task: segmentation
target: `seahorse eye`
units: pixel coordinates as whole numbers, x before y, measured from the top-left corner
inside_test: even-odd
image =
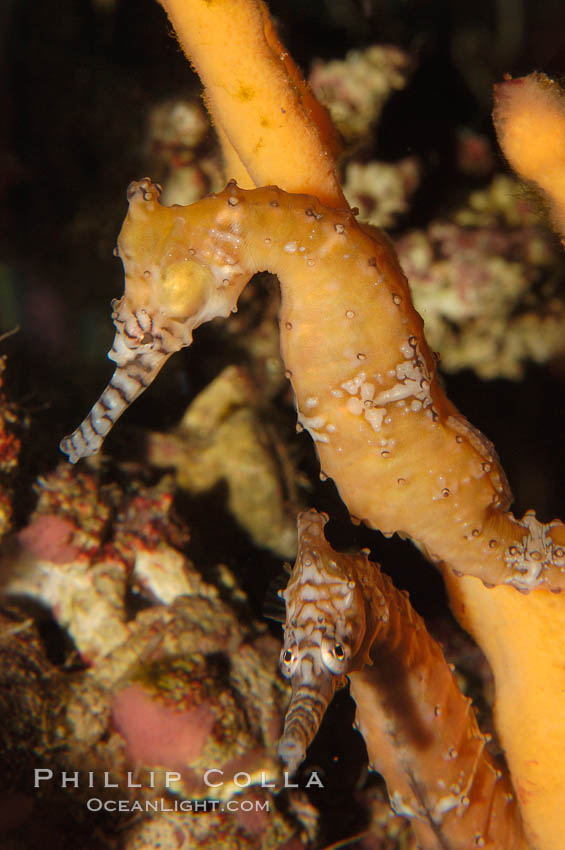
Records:
[[[292,648],[283,648],[280,657],[280,669],[283,675],[288,678],[292,677],[295,670],[298,658],[298,654],[296,650],[296,644]]]
[[[322,638],[321,651],[322,661],[327,669],[332,673],[336,675],[342,675],[347,671],[350,654],[344,644],[336,641],[332,635],[327,635]]]
[[[214,290],[212,272],[186,257],[176,262],[171,262],[162,270],[159,286],[159,301],[161,311],[171,318],[182,322],[199,313],[208,303],[210,298],[211,286]]]

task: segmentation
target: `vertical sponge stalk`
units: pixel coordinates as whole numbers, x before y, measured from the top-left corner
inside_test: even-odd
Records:
[[[535,186],[542,194],[549,207],[552,222],[565,245],[565,94],[557,83],[541,73],[534,72],[526,77],[506,80],[495,86],[495,103],[493,118],[499,143],[508,162],[519,176]]]
[[[204,85],[207,106],[220,130],[220,138],[226,157],[230,177],[237,177],[245,186],[275,184],[289,192],[314,194],[326,205],[340,208],[347,207],[334,167],[336,144],[335,131],[328,116],[309,90],[298,69],[276,36],[265,5],[258,0],[160,0],[174,28],[181,45]]]

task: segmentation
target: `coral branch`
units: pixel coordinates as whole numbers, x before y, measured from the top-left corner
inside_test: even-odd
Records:
[[[312,95],[294,63],[276,36],[266,8],[260,0],[231,0],[219,3],[209,3],[202,0],[161,0],[184,50],[203,82],[208,107],[221,129],[221,139],[226,155],[229,176],[241,178],[243,167],[256,186],[273,182],[292,192],[312,192],[330,206],[346,205],[334,168],[333,155],[336,149],[335,131],[328,116]]]
[[[516,79],[509,78],[495,86],[495,106],[493,117],[499,143],[508,161],[517,174],[540,190],[549,204],[551,218],[565,245],[565,94],[556,82],[541,73],[533,73],[528,76]]]
[[[293,770],[316,730],[328,700],[347,674],[357,709],[356,721],[367,745],[371,766],[384,776],[394,810],[410,819],[420,846],[426,850],[469,847],[526,848],[519,810],[508,778],[487,751],[470,703],[461,693],[438,644],[429,635],[423,621],[412,608],[406,594],[396,590],[390,579],[363,555],[349,556],[336,552],[328,545],[323,532],[325,517],[313,510],[299,516],[299,553],[284,596],[287,610],[284,647],[281,656],[281,670],[292,679],[293,695],[278,752]]]
[[[538,590],[525,598],[504,587],[497,587],[488,591],[475,579],[445,574],[453,612],[463,627],[476,636],[491,665],[496,685],[495,720],[521,808],[529,840],[536,850],[561,850],[565,833],[565,815],[559,802],[562,798],[565,743],[563,698],[565,687],[563,659],[565,651],[565,614],[562,596]]]

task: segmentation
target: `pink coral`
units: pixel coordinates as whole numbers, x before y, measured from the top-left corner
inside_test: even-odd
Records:
[[[57,564],[69,563],[76,559],[81,550],[71,542],[76,529],[72,523],[54,514],[39,515],[25,528],[18,535],[19,542],[33,555],[40,560],[48,560]]]
[[[188,766],[200,756],[206,741],[215,723],[215,718],[208,703],[204,702],[198,706],[180,712],[174,707],[152,697],[138,685],[131,685],[116,694],[113,704],[113,720],[116,727],[125,740],[129,757],[135,762],[152,765],[159,765],[172,770],[179,770]]]

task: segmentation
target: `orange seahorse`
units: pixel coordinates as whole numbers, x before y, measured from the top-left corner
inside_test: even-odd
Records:
[[[292,695],[278,752],[293,773],[316,732],[332,695],[349,677],[351,693],[357,705],[356,722],[366,742],[372,768],[378,770],[386,780],[391,804],[396,812],[409,818],[422,850],[468,850],[469,846],[525,850],[527,846],[517,802],[505,771],[487,751],[469,699],[463,696],[438,644],[430,636],[421,617],[412,609],[406,593],[396,590],[389,577],[363,554],[347,555],[334,551],[323,534],[327,517],[311,509],[298,516],[298,554],[286,590],[280,593],[286,604],[285,638],[280,660],[281,671],[292,681]]]
[[[254,272],[269,269],[280,277],[282,296],[280,319],[282,357],[294,391],[299,422],[315,439],[323,472],[334,480],[351,513],[386,534],[397,532],[414,540],[432,561],[449,566],[459,574],[478,576],[488,585],[509,584],[523,591],[544,587],[559,592],[565,585],[565,525],[556,521],[543,525],[530,511],[519,521],[507,510],[512,497],[493,447],[457,410],[446,397],[436,377],[436,361],[423,336],[423,322],[412,306],[408,285],[386,236],[359,227],[351,212],[327,208],[312,196],[288,194],[275,187],[243,191],[231,182],[224,191],[187,207],[159,205],[159,187],[147,179],[131,184],[128,191],[130,207],[117,244],[125,269],[125,295],[114,304],[115,340],[109,355],[118,365],[109,385],[79,428],[60,444],[72,462],[97,451],[118,416],[150,383],[171,353],[192,342],[192,330],[210,319],[235,312],[239,295]]]

